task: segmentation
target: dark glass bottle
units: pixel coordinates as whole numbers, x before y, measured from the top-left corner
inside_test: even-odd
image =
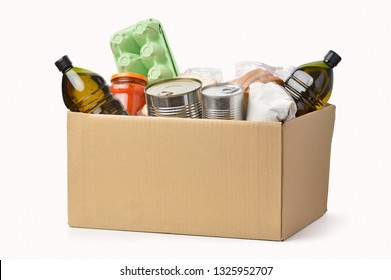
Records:
[[[333,82],[333,68],[341,61],[341,57],[336,53],[331,50],[325,56],[323,61],[318,61],[305,64],[298,67],[284,83],[284,87],[291,95],[295,101],[297,106],[297,110],[296,117],[300,116],[305,114],[322,108],[328,101],[332,92]]]
[[[54,63],[63,74],[62,87],[63,100],[67,108],[72,111],[78,111],[86,113],[105,114],[128,115],[121,102],[111,94],[109,87],[101,76],[91,71],[85,69],[74,67],[68,56],[65,56]]]

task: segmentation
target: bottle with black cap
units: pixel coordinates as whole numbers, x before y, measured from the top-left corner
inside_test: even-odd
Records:
[[[291,95],[295,101],[297,106],[296,118],[300,116],[313,111],[321,109],[329,101],[333,86],[333,68],[341,61],[341,57],[334,51],[330,50],[326,55],[322,61],[318,61],[305,64],[298,67],[295,70],[285,82],[284,87]]]
[[[111,94],[109,87],[101,76],[91,71],[81,68],[73,67],[72,63],[66,55],[55,62],[55,64],[59,70],[63,73],[62,88],[63,99],[66,106],[69,110],[79,112],[99,114],[105,114],[128,115],[121,102]]]

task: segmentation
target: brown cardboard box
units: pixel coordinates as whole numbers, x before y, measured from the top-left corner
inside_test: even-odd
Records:
[[[336,106],[330,105],[320,110],[285,123],[210,120],[167,118],[97,115],[68,112],[68,204],[69,226],[76,227],[156,232],[273,240],[284,240],[323,215],[327,209],[327,201],[330,153]]]

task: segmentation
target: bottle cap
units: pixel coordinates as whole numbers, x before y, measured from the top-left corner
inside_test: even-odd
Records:
[[[64,56],[55,62],[56,67],[60,70],[58,71],[64,72],[70,68],[74,67],[72,65],[72,63],[70,59],[69,59],[67,55],[64,55]]]
[[[145,82],[146,84],[147,82],[147,78],[144,76],[140,74],[131,72],[122,72],[115,74],[111,77],[111,81],[112,83],[114,79],[119,78],[124,78],[122,77],[129,78],[135,78]]]
[[[324,62],[332,68],[338,65],[342,58],[335,52],[331,50],[326,54],[326,56],[324,58]]]

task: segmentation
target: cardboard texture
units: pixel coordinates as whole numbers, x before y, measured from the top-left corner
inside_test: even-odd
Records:
[[[335,112],[335,107],[331,105],[321,110],[282,124],[277,122],[255,122],[99,115],[68,112],[68,222],[71,227],[78,227],[170,233],[273,240],[283,240],[301,229],[324,214],[327,208],[327,196],[330,152]]]

